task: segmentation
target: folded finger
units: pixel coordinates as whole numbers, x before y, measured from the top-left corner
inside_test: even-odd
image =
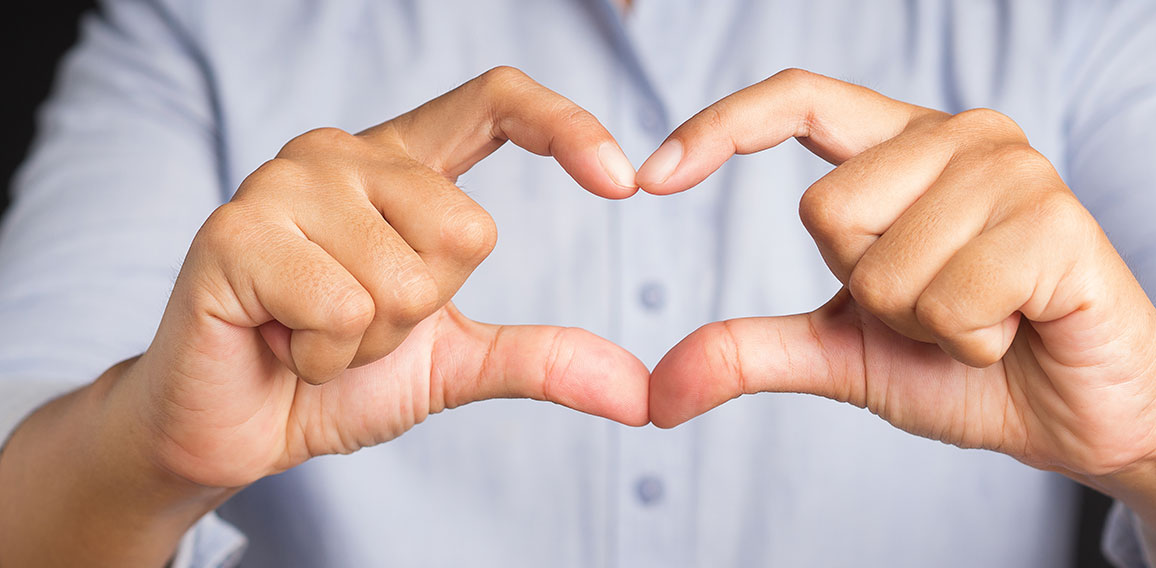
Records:
[[[363,334],[361,343],[351,364],[355,367],[382,358],[398,346],[416,324],[432,314],[442,303],[438,280],[426,263],[404,238],[368,202],[353,200],[335,200],[326,207],[304,207],[293,213],[298,225],[307,239],[317,244],[353,276],[373,299],[373,317]]]
[[[439,305],[449,301],[476,267],[486,258],[496,244],[497,230],[492,217],[479,205],[450,181],[428,169],[415,163],[411,166],[393,169],[382,167],[379,174],[366,180],[366,189],[379,217],[385,220],[420,258],[437,284]]]
[[[935,342],[933,334],[924,328],[916,315],[916,302],[936,276],[957,252],[983,232],[987,226],[1000,216],[994,196],[1015,194],[1016,187],[997,187],[1014,184],[1015,180],[988,177],[966,164],[952,164],[918,200],[912,204],[857,258],[849,256],[841,270],[850,270],[845,282],[851,294],[859,304],[894,330],[910,338],[928,342]],[[983,184],[996,191],[977,191]]]
[[[816,182],[805,192],[800,202],[800,218],[814,239],[822,255],[835,276],[846,285],[852,270],[869,248],[936,183],[951,159],[953,148],[930,132],[923,130],[904,134],[875,146],[848,160]]]
[[[290,333],[266,335],[279,339],[269,346],[280,361],[302,379],[312,383],[325,382],[347,368],[356,354],[365,330],[373,320],[375,311],[372,296],[348,270],[321,247],[290,227],[260,222],[245,206],[232,203],[221,207],[211,216],[201,233],[209,242],[202,247],[223,278],[225,287],[209,282],[205,287],[213,300],[207,313],[233,325],[244,327],[257,327],[276,321]]]

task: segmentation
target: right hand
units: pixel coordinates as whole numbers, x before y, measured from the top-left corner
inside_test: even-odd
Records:
[[[111,391],[121,409],[128,409],[142,448],[155,464],[185,480],[207,487],[240,487],[323,454],[347,453],[396,438],[432,413],[482,399],[514,396],[546,400],[632,425],[648,423],[648,370],[638,359],[611,342],[574,328],[487,325],[464,318],[448,301],[496,243],[492,218],[453,184],[457,177],[508,140],[534,153],[553,156],[580,185],[601,197],[624,198],[634,193],[634,171],[614,140],[593,116],[515,70],[499,67],[404,115],[354,136],[329,128],[300,135],[243,182],[233,200],[213,213],[195,238],[154,341],[145,354],[131,364]]]

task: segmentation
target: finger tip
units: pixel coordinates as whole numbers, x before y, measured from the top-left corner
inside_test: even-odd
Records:
[[[958,335],[951,340],[937,339],[935,341],[943,351],[956,360],[973,368],[982,369],[989,367],[1002,360],[1010,348],[1018,329],[1019,318],[1014,314],[1001,322],[985,328],[974,330]]]
[[[665,141],[648,157],[637,171],[635,179],[639,185],[650,186],[660,185],[669,179],[678,170],[684,154],[684,147],[681,141],[674,136]]]
[[[658,195],[673,193],[667,187],[667,181],[668,177],[659,177],[654,174],[652,169],[647,169],[647,161],[639,171],[635,178],[636,183],[639,189],[647,193]]]
[[[632,354],[624,352],[631,361],[626,364],[631,368],[627,379],[633,386],[628,397],[627,406],[630,414],[629,421],[622,422],[632,426],[642,427],[650,424],[650,381],[651,371],[642,361]]]
[[[685,420],[665,413],[651,411],[649,418],[649,423],[660,429],[667,430],[672,429],[686,421]]]
[[[576,172],[570,173],[584,189],[593,194],[606,199],[615,200],[622,200],[634,196],[641,188],[631,180],[630,184],[620,184],[606,173],[595,169],[594,171],[583,170],[581,176]]]
[[[680,170],[673,175],[660,179],[656,179],[649,176],[643,177],[640,173],[636,180],[640,190],[649,194],[661,196],[674,194],[682,192],[692,188],[705,179],[696,177],[694,172]]]
[[[621,200],[629,198],[637,194],[640,188],[636,186],[631,187],[615,185],[608,191],[597,192],[599,196],[613,200]]]
[[[585,155],[580,158],[566,160],[559,156],[559,160],[565,172],[584,190],[599,197],[612,200],[619,200],[629,198],[638,192],[639,188],[634,179],[634,169],[630,168],[629,176],[618,179],[597,159]]]
[[[639,189],[648,194],[659,196],[669,195],[677,192],[676,190],[672,190],[666,187],[666,184],[661,184],[639,183]]]
[[[615,201],[627,199],[635,195],[640,189],[636,186],[632,187],[616,185],[609,180],[584,178],[578,184],[588,192],[602,198]]]
[[[656,399],[652,395],[649,407],[649,422],[660,429],[671,429],[685,422],[694,417],[693,413],[687,413],[691,406],[676,398],[664,397],[660,396]]]
[[[639,188],[645,191],[650,191],[646,188],[651,188],[659,185],[662,180],[654,179],[653,175],[649,174],[645,163],[635,177],[635,181]]]
[[[617,345],[581,329],[582,341],[589,341],[583,351],[588,354],[582,361],[582,365],[571,368],[574,377],[583,377],[585,379],[569,382],[570,390],[555,392],[563,404],[630,426],[641,427],[650,423],[649,400],[649,382],[650,372],[646,365],[634,355]]]
[[[648,391],[649,422],[661,429],[670,429],[684,421],[677,416],[677,409],[682,406],[679,402],[679,393],[681,389],[677,386],[679,379],[678,375],[667,371],[670,367],[670,361],[676,350],[672,349],[655,367],[649,378]]]
[[[631,195],[638,190],[636,179],[636,171],[629,159],[617,144],[611,141],[603,142],[598,148],[597,153],[598,160],[607,178],[617,190],[611,193],[615,195],[626,194],[622,197]]]
[[[651,373],[648,391],[651,424],[663,429],[674,428],[710,410],[731,398],[721,383],[714,379],[700,354],[702,350],[702,337],[696,332],[683,339],[662,358]]]

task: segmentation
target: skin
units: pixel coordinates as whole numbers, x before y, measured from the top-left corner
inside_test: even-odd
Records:
[[[683,191],[702,181],[732,155],[767,150],[792,137],[837,167],[807,190],[799,204],[802,219],[843,290],[816,312],[786,317],[748,318],[707,324],[676,345],[653,370],[650,386],[650,418],[657,426],[670,428],[742,394],[765,392],[810,393],[863,407],[907,432],[967,448],[984,448],[1002,452],[1032,466],[1062,473],[1123,500],[1151,526],[1155,526],[1156,375],[1156,310],[1099,226],[1010,118],[984,109],[952,115],[895,101],[863,88],[799,70],[788,70],[717,102],[680,126],[638,172],[636,179],[644,191],[663,195]]]
[[[633,169],[609,134],[593,116],[511,68],[498,68],[411,112],[355,136],[331,128],[299,136],[243,182],[234,199],[214,212],[193,241],[154,341],[143,355],[113,368],[93,384],[39,409],[15,432],[0,461],[0,566],[163,566],[187,528],[242,487],[320,455],[351,452],[396,438],[435,412],[498,396],[548,400],[631,425],[646,425],[648,369],[624,349],[582,330],[542,326],[498,326],[469,321],[448,300],[495,245],[496,233],[492,218],[453,184],[456,177],[509,140],[532,152],[552,156],[585,188],[606,198],[622,198],[634,194]]]
[[[1156,311],[1095,222],[1011,120],[990,110],[950,115],[888,99],[869,90],[792,69],[716,103],[680,127],[635,176],[608,133],[587,113],[512,69],[497,69],[407,114],[355,136],[328,129],[302,135],[244,182],[235,199],[212,215],[192,245],[156,338],[146,353],[112,368],[95,383],[38,409],[17,431],[0,459],[0,565],[161,566],[191,523],[247,484],[318,455],[350,452],[397,437],[432,413],[489,397],[522,397],[548,400],[629,424],[672,427],[743,393],[806,392],[856,404],[910,432],[958,445],[998,450],[1039,468],[1059,471],[1124,500],[1150,524],[1155,517],[1153,380]],[[452,185],[455,178],[508,139],[532,152],[551,155],[586,189],[608,198],[627,198],[639,186],[656,195],[683,191],[702,181],[733,154],[761,151],[793,137],[838,167],[806,192],[799,212],[844,291],[814,313],[778,318],[750,318],[709,324],[676,345],[651,373],[619,347],[577,329],[480,325],[459,314],[448,300],[494,245],[494,226],[489,216]]]

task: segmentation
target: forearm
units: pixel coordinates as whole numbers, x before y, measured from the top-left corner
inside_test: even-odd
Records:
[[[132,409],[118,408],[113,401],[117,383],[131,363],[118,364],[92,384],[53,401],[33,413],[15,432],[0,455],[0,566],[164,566],[188,528],[232,493],[226,490],[199,487],[172,476],[149,461],[139,426],[134,424]]]

